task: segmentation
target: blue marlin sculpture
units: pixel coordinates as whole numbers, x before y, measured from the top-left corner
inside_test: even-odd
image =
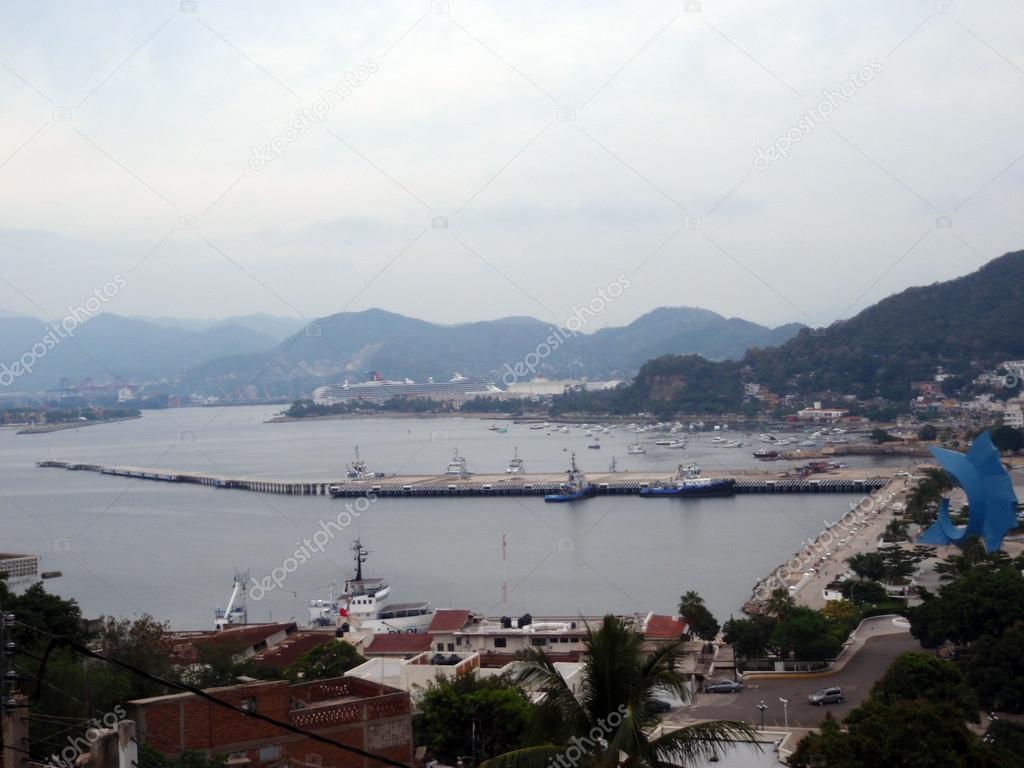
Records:
[[[942,467],[966,493],[969,506],[968,522],[966,526],[954,526],[949,514],[949,498],[942,498],[937,521],[918,537],[918,544],[944,545],[955,544],[961,546],[970,535],[980,536],[989,552],[999,550],[1006,532],[1017,526],[1017,501],[1012,482],[987,431],[977,437],[966,454],[931,446],[930,451]]]

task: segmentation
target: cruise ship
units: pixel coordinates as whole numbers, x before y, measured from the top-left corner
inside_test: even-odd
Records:
[[[313,399],[316,404],[328,406],[343,402],[355,400],[367,400],[382,401],[395,397],[423,397],[480,393],[489,394],[501,391],[486,377],[467,377],[456,373],[451,380],[439,382],[431,380],[424,382],[416,382],[410,379],[400,381],[383,379],[378,372],[370,372],[371,380],[352,384],[347,381],[340,385],[327,385],[316,388],[313,393]]]
[[[344,591],[338,599],[332,594],[329,600],[316,599],[309,603],[309,619],[311,625],[327,626],[348,624],[352,630],[377,634],[388,633],[416,633],[426,631],[435,615],[430,602],[402,603],[389,603],[390,585],[382,578],[364,577],[362,567],[369,553],[357,538],[352,545],[356,567],[354,578],[346,580]]]

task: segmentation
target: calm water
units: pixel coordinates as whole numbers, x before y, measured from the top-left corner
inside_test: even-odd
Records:
[[[561,472],[572,449],[585,470],[606,471],[614,454],[620,469],[671,469],[681,461],[708,468],[755,466],[748,437],[742,449],[720,449],[693,438],[685,452],[648,446],[647,456],[627,456],[625,447],[635,436],[620,429],[603,438],[601,451],[587,450],[583,430],[551,435],[510,424],[508,435],[488,431],[491,422],[468,419],[385,419],[266,424],[276,407],[151,411],[137,421],[36,435],[0,430],[0,550],[41,554],[43,569],[65,573],[48,588],[79,600],[86,615],[149,613],[179,628],[208,628],[214,608],[227,601],[235,568],[261,578],[283,563],[302,539],[314,536],[322,521],[335,519],[345,502],[321,497],[291,497],[123,479],[34,467],[36,460],[50,458],[285,478],[341,478],[357,444],[372,470],[413,474],[442,474],[455,446],[477,472],[502,472],[516,445],[530,472]],[[380,499],[262,600],[248,604],[250,621],[296,619],[304,624],[308,599],[327,596],[329,583],[350,574],[349,542],[358,535],[371,551],[369,572],[388,576],[396,600],[431,599],[436,607],[462,607],[491,613],[672,612],[682,591],[698,589],[721,620],[738,611],[756,581],[847,508],[854,496],[754,497],[682,501],[601,497],[570,505],[546,505],[539,499]],[[502,562],[502,535],[508,539],[507,562]],[[503,580],[508,588],[507,604],[501,605]]]

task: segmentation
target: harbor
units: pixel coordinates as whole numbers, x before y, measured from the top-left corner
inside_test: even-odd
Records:
[[[279,495],[360,497],[369,495],[398,498],[433,497],[518,497],[541,496],[557,492],[563,483],[563,476],[555,474],[475,475],[471,478],[442,475],[414,475],[379,477],[365,480],[331,479],[286,480],[261,477],[234,476],[159,468],[74,462],[58,460],[43,460],[36,463],[37,467],[96,473],[130,479],[201,485]],[[888,477],[859,470],[842,469],[815,477],[798,478],[782,477],[767,471],[748,470],[721,470],[707,473],[712,477],[733,479],[735,494],[789,494],[870,493],[886,484]],[[672,474],[663,472],[607,472],[589,475],[597,495],[640,495],[645,488],[665,487],[672,480]]]

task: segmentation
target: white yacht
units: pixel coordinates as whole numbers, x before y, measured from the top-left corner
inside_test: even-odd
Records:
[[[627,446],[627,453],[630,455],[646,455],[646,450],[642,444],[638,442],[634,442]]]
[[[517,475],[524,474],[525,472],[523,460],[518,457],[518,450],[516,446],[514,449],[514,456],[510,461],[505,471],[509,475]]]
[[[364,577],[362,571],[368,552],[357,538],[351,547],[357,564],[354,578],[346,580],[344,592],[337,598],[332,594],[329,600],[312,600],[309,606],[310,625],[328,626],[349,624],[351,630],[373,633],[416,633],[426,631],[434,617],[434,610],[429,602],[405,603],[389,603],[390,585],[382,578]]]
[[[468,468],[468,462],[464,457],[460,456],[457,447],[454,450],[453,457],[449,463],[445,474],[450,475],[466,476],[471,474]]]

